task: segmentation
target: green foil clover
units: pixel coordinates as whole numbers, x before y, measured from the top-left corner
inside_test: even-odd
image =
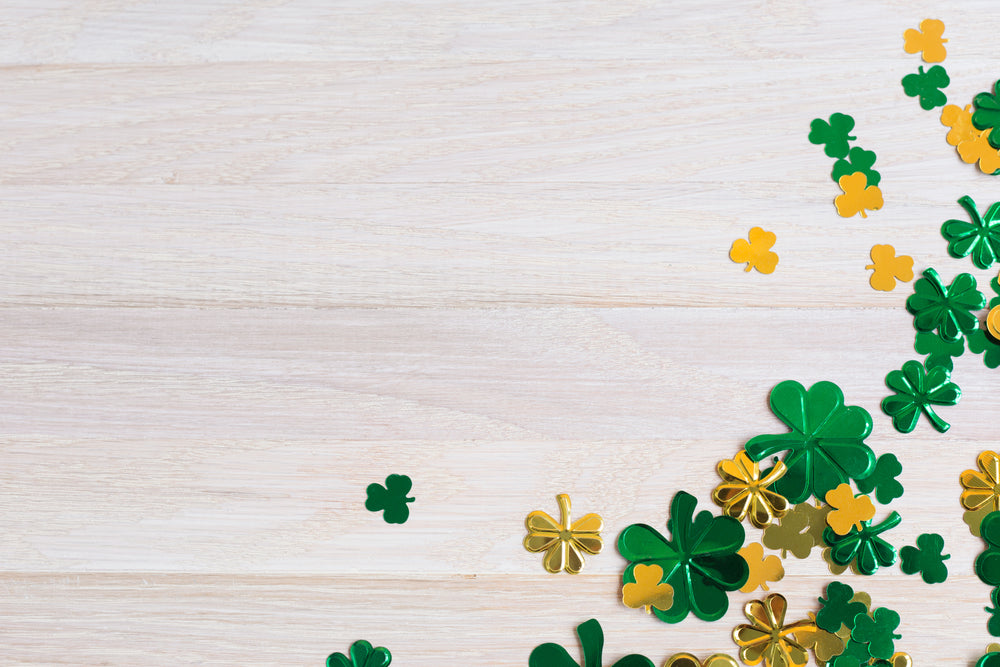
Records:
[[[875,609],[872,616],[864,615],[858,617],[851,635],[853,640],[867,644],[868,653],[873,658],[889,660],[895,651],[894,640],[902,637],[894,633],[900,622],[900,617],[897,612],[883,607]]]
[[[821,607],[815,617],[816,626],[826,631],[835,634],[840,631],[842,625],[846,625],[848,629],[853,629],[856,616],[867,614],[868,608],[862,601],[852,601],[855,593],[851,586],[837,581],[831,581],[827,586],[825,593],[827,598],[819,597]]]
[[[373,512],[384,511],[383,518],[386,523],[404,524],[409,517],[409,510],[407,503],[413,502],[414,498],[407,496],[412,487],[412,481],[408,476],[392,474],[385,479],[385,487],[377,483],[370,484],[367,488],[367,499],[365,505],[366,509]]]
[[[952,406],[957,404],[961,396],[961,390],[956,383],[950,381],[950,373],[946,368],[938,366],[926,371],[923,365],[918,361],[911,360],[904,363],[902,369],[890,371],[886,377],[884,384],[896,394],[884,398],[881,404],[882,411],[892,418],[894,428],[901,433],[908,433],[913,431],[922,412],[936,430],[944,434],[951,426],[938,416],[932,406]]]
[[[944,106],[947,102],[947,95],[939,89],[947,87],[950,83],[950,79],[945,69],[939,65],[935,65],[925,72],[922,66],[918,68],[918,72],[904,76],[902,80],[902,85],[906,95],[912,97],[919,97],[920,106],[927,111],[939,106]]]
[[[350,648],[350,658],[341,653],[331,654],[327,659],[327,667],[388,667],[392,659],[389,650],[383,647],[373,648],[371,644],[364,640],[358,640]]]
[[[744,587],[749,575],[749,567],[738,551],[743,545],[745,532],[740,522],[728,516],[713,516],[708,510],[693,514],[698,501],[691,494],[681,491],[674,495],[667,524],[672,539],[666,539],[652,527],[644,524],[634,524],[625,528],[619,536],[617,546],[621,555],[630,562],[623,575],[623,583],[635,583],[634,568],[639,564],[656,564],[664,571],[660,582],[669,584],[674,590],[674,602],[669,610],[653,608],[653,613],[665,623],[678,623],[690,613],[703,620],[713,621],[722,617],[728,609],[728,592]]]
[[[1000,667],[1000,652],[993,651],[985,654],[977,660],[976,667]]]
[[[897,458],[894,454],[888,453],[879,456],[871,474],[863,479],[856,480],[856,484],[860,493],[871,494],[874,490],[876,498],[880,504],[887,505],[893,500],[902,496],[905,488],[895,479],[902,471],[902,467]]]
[[[993,587],[1000,586],[1000,511],[995,511],[988,514],[982,521],[980,525],[980,535],[987,545],[986,549],[977,556],[974,567],[977,575],[983,583]]]
[[[952,257],[963,258],[970,255],[974,265],[981,269],[989,269],[1000,257],[1000,202],[993,203],[984,214],[980,214],[973,199],[966,194],[957,201],[968,213],[970,221],[951,219],[942,224],[941,234],[948,242],[948,252]]]
[[[954,366],[953,358],[960,356],[965,352],[964,338],[960,338],[956,341],[950,342],[942,340],[935,332],[918,332],[915,338],[914,349],[918,354],[926,355],[924,363],[925,367],[929,369],[936,366],[941,366],[952,372]]]
[[[916,540],[916,546],[905,546],[900,549],[901,569],[905,574],[915,574],[920,573],[924,582],[929,584],[940,583],[947,579],[948,571],[944,561],[951,557],[943,554],[944,542],[942,535],[931,533],[918,536]]]
[[[772,489],[794,504],[801,503],[811,495],[822,501],[826,493],[851,479],[863,479],[870,474],[875,464],[875,455],[864,441],[872,431],[871,415],[861,407],[844,405],[843,393],[838,386],[830,382],[818,382],[807,390],[797,381],[783,381],[772,389],[769,399],[771,409],[778,418],[791,429],[790,433],[756,436],[746,443],[746,451],[755,462],[783,451],[787,452],[783,460],[787,473],[773,484]]]
[[[985,607],[984,610],[991,615],[987,625],[988,632],[993,636],[1000,636],[1000,587],[995,587],[991,592],[991,602],[994,607]]]
[[[978,328],[978,318],[971,312],[984,308],[986,304],[985,296],[978,290],[975,277],[967,273],[958,274],[948,287],[945,287],[938,274],[932,267],[923,271],[923,277],[915,281],[914,292],[906,301],[906,308],[914,317],[914,326],[918,332],[927,332],[936,330],[944,342],[954,342]]]
[[[531,653],[529,657],[529,667],[602,667],[603,659],[604,634],[599,622],[595,619],[591,619],[577,626],[576,631],[581,644],[583,656],[583,663],[577,663],[563,646],[552,643],[548,643],[537,646]],[[630,654],[615,662],[613,667],[654,667],[653,662],[644,656],[636,654]]]
[[[968,335],[968,340],[969,350],[976,354],[983,354],[983,360],[985,365],[990,369],[1000,367],[1000,342],[993,338],[989,333],[982,329],[979,329]]]
[[[974,111],[972,115],[972,123],[975,128],[981,130],[992,129],[987,138],[991,146],[1000,149],[1000,79],[994,85],[994,93],[980,93],[973,98]]]
[[[832,561],[841,566],[848,566],[853,560],[859,574],[872,575],[877,571],[879,566],[885,567],[894,564],[897,555],[896,549],[879,536],[898,525],[902,518],[894,510],[885,520],[875,526],[871,526],[871,521],[863,521],[861,530],[854,526],[847,535],[838,535],[828,526],[824,531],[823,540],[831,549],[829,554]]]
[[[868,186],[877,186],[881,178],[880,173],[873,168],[877,155],[872,151],[867,151],[859,147],[852,147],[849,152],[847,158],[842,158],[836,161],[831,173],[832,180],[839,183],[840,177],[862,171],[866,176]]]

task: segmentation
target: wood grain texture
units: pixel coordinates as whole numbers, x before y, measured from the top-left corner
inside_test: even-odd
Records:
[[[833,380],[875,419],[872,448],[900,456],[907,493],[891,506],[905,518],[892,540],[901,547],[923,532],[941,532],[951,555],[949,581],[932,588],[894,568],[846,580],[902,614],[900,645],[920,664],[968,666],[985,648],[988,590],[971,572],[981,544],[960,521],[958,474],[997,439],[997,374],[969,352],[955,361],[962,402],[940,412],[954,427],[941,436],[924,423],[902,437],[879,410],[885,373],[915,356],[905,300],[912,286],[875,293],[864,270],[872,244],[887,242],[948,278],[971,269],[983,287],[997,274],[948,257],[938,229],[964,193],[984,204],[1000,199],[999,182],[958,161],[937,116],[901,93],[899,79],[921,63],[902,51],[901,31],[932,15],[947,23],[949,100],[965,104],[995,81],[995,2],[654,1],[503,2],[209,1],[190,3],[43,0],[0,7],[0,207],[5,252],[0,291],[0,663],[16,665],[316,665],[361,637],[390,648],[400,666],[459,664],[523,667],[533,646],[552,640],[575,650],[574,626],[594,616],[605,626],[608,659],[639,651],[658,663],[678,651],[736,653],[729,635],[750,595],[735,594],[722,622],[665,625],[620,605],[617,533],[635,521],[662,527],[673,492],[688,489],[707,508],[718,459],[732,456],[753,435],[782,429],[765,402],[778,380]],[[836,216],[830,159],[805,139],[810,119],[837,111],[854,114],[859,145],[876,152],[887,206],[867,219]],[[521,545],[526,512],[554,509],[559,492],[606,519],[605,548],[578,577],[548,574]],[[365,486],[393,472],[411,475],[416,499],[406,525],[389,525],[363,508]],[[755,225],[777,232],[780,262],[774,275],[747,273],[727,259],[728,247]],[[785,562],[787,577],[771,588],[787,595],[797,616],[811,610],[830,576],[816,557]]]

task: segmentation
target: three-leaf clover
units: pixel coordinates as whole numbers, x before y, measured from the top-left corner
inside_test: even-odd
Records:
[[[767,582],[779,582],[784,576],[785,572],[780,558],[774,555],[764,556],[763,546],[757,542],[748,544],[738,552],[748,564],[749,574],[746,584],[739,591],[747,594],[759,588],[765,591],[770,591]]]
[[[806,558],[815,544],[814,536],[810,532],[810,515],[799,509],[812,506],[805,503],[798,505],[777,522],[770,525],[763,532],[763,544],[769,548],[780,551],[784,559],[790,552],[799,559]]]
[[[350,658],[341,653],[331,654],[327,659],[327,667],[388,667],[392,659],[389,650],[383,647],[373,648],[371,644],[364,640],[358,640],[350,648]]]
[[[965,349],[964,339],[960,337],[957,341],[949,342],[942,339],[936,334],[932,332],[918,332],[915,338],[914,349],[918,354],[927,355],[924,362],[925,367],[929,369],[936,366],[941,366],[952,372],[953,368],[953,358],[963,355]]]
[[[846,535],[853,527],[862,528],[862,521],[869,521],[875,516],[875,506],[867,495],[855,494],[850,484],[844,483],[827,493],[825,499],[828,505],[834,508],[827,516],[827,522],[837,535]]]
[[[673,604],[673,588],[669,584],[661,583],[663,572],[660,566],[638,564],[634,571],[636,582],[624,584],[622,590],[623,604],[631,608],[644,608],[647,614],[651,613],[651,607],[662,610],[669,610]]]
[[[635,569],[640,564],[659,565],[664,573],[662,583],[670,584],[674,590],[674,605],[668,610],[654,609],[654,614],[663,621],[673,623],[681,621],[691,612],[701,620],[714,621],[723,616],[728,608],[728,591],[736,591],[745,584],[749,575],[748,564],[737,551],[742,547],[745,535],[742,525],[729,516],[713,516],[708,510],[693,514],[698,501],[691,495],[682,491],[674,495],[667,527],[672,539],[668,539],[646,524],[633,524],[624,529],[618,539],[618,550],[630,563],[623,574],[623,584],[636,582]]]
[[[985,365],[989,368],[997,368],[1000,364],[1000,343],[987,332],[981,329],[977,329],[968,335],[968,342],[969,350],[976,354],[983,354],[983,360]]]
[[[980,214],[974,201],[970,196],[964,195],[957,201],[968,213],[970,221],[951,219],[942,224],[941,231],[942,235],[948,242],[948,252],[952,257],[961,258],[972,255],[973,264],[980,269],[989,269],[1000,257],[1000,202],[995,202],[989,207],[984,215]]]
[[[991,602],[994,607],[985,607],[984,610],[991,615],[987,625],[989,633],[993,636],[1000,636],[1000,587],[994,587],[991,593]]]
[[[831,547],[829,557],[839,565],[844,566],[854,561],[858,572],[865,575],[873,575],[880,566],[888,566],[894,563],[897,555],[895,548],[878,536],[899,524],[901,520],[900,515],[894,511],[885,520],[873,527],[870,521],[863,522],[860,530],[854,528],[845,536],[837,535],[829,526],[824,532],[824,542]]]
[[[583,663],[576,662],[565,648],[558,644],[548,643],[537,646],[531,653],[529,657],[529,667],[602,667],[604,638],[604,634],[599,622],[595,619],[591,619],[578,626],[576,630],[582,647]],[[615,662],[613,667],[654,667],[654,663],[644,656],[636,654],[630,654]]]
[[[384,511],[383,518],[386,523],[404,524],[409,517],[408,504],[416,499],[407,496],[412,487],[412,481],[408,476],[392,474],[385,479],[385,486],[377,483],[370,484],[367,488],[367,499],[365,505],[366,509],[373,512]]]
[[[901,621],[898,613],[890,609],[884,608],[876,608],[871,616],[863,615],[857,618],[851,636],[855,641],[866,643],[868,647],[868,652],[873,658],[890,659],[894,652],[894,641],[902,636],[894,633]]]
[[[967,105],[964,109],[956,105],[947,105],[942,110],[940,119],[942,124],[950,128],[946,138],[947,143],[956,147],[964,142],[975,138],[978,133],[972,123],[972,105]]]
[[[857,139],[849,134],[855,126],[855,120],[849,115],[834,112],[830,117],[828,122],[818,118],[811,121],[808,140],[815,145],[825,145],[824,150],[827,156],[834,158],[842,158],[847,156],[849,151],[849,141]]]
[[[849,218],[859,213],[863,219],[867,217],[866,210],[879,210],[884,204],[883,196],[880,189],[874,185],[868,184],[865,174],[861,172],[841,176],[837,181],[843,192],[835,198],[835,205],[840,216]]]
[[[893,425],[899,432],[908,433],[913,431],[921,413],[925,414],[933,427],[940,432],[946,432],[951,426],[939,417],[932,406],[952,406],[958,404],[962,392],[956,383],[950,381],[950,371],[946,368],[937,366],[925,371],[924,366],[918,361],[911,360],[904,363],[902,369],[890,371],[886,376],[885,383],[896,394],[884,398],[881,404],[882,411],[892,418]]]
[[[853,629],[855,618],[860,614],[867,614],[868,608],[864,603],[853,599],[855,594],[851,586],[837,581],[831,581],[826,587],[826,598],[819,597],[821,608],[816,615],[816,624],[819,628],[835,634],[840,631],[842,625],[846,625],[848,629]]]
[[[947,95],[939,89],[947,87],[950,83],[950,79],[945,69],[939,65],[935,65],[925,72],[923,66],[918,67],[918,72],[904,76],[902,80],[903,89],[906,95],[912,97],[919,97],[920,105],[924,110],[930,110],[938,106],[944,106],[947,102]]]
[[[987,544],[986,549],[977,556],[974,567],[978,577],[986,584],[993,587],[1000,586],[1000,511],[993,511],[982,520],[980,527],[980,535]]]
[[[945,582],[949,571],[943,561],[949,559],[950,555],[943,555],[944,541],[940,534],[926,533],[917,537],[915,546],[905,546],[900,550],[901,570],[907,574],[913,574],[920,573],[924,582],[929,584]]]
[[[746,262],[746,273],[755,268],[759,273],[769,274],[773,273],[779,260],[778,255],[770,249],[776,241],[776,235],[772,232],[766,231],[759,227],[754,227],[749,230],[748,240],[738,239],[733,242],[729,255],[731,260],[737,263]]]
[[[958,145],[957,150],[964,163],[973,164],[978,160],[978,167],[983,174],[994,174],[1000,171],[1000,152],[989,142],[990,129],[975,131],[971,138],[962,142]]]
[[[924,61],[930,63],[942,62],[946,56],[946,50],[943,43],[949,41],[943,37],[945,26],[942,21],[935,19],[924,19],[919,26],[920,30],[908,29],[904,32],[904,51],[911,54],[921,52]]]
[[[843,394],[838,386],[830,382],[818,382],[807,390],[797,381],[783,381],[772,389],[769,399],[771,409],[778,418],[792,430],[788,433],[756,436],[746,443],[745,449],[753,460],[758,461],[782,451],[787,452],[783,461],[788,470],[773,486],[773,490],[793,503],[800,503],[811,495],[822,500],[828,491],[849,480],[864,478],[870,473],[875,463],[875,455],[864,441],[872,431],[872,421],[868,412],[857,406],[845,406]]]
[[[912,257],[904,255],[896,256],[895,249],[891,244],[873,245],[870,252],[872,263],[864,268],[873,271],[870,281],[871,288],[882,291],[892,291],[896,286],[897,279],[907,283],[914,278]]]
[[[860,492],[868,494],[873,492],[879,503],[885,505],[902,496],[904,492],[903,486],[895,479],[902,471],[902,467],[897,458],[894,454],[888,453],[879,456],[872,472],[869,476],[855,481]]]
[[[845,646],[845,640],[836,634],[819,628],[815,623],[815,615],[811,612],[807,614],[813,626],[799,629],[794,632],[794,637],[804,648],[813,650],[817,661],[826,663],[844,652]]]
[[[832,181],[838,182],[842,176],[860,172],[865,174],[868,185],[875,186],[879,184],[881,177],[879,172],[873,169],[877,155],[872,151],[868,151],[856,146],[850,149],[846,158],[842,158],[836,161],[831,172]]]
[[[972,123],[978,130],[990,130],[988,137],[989,143],[995,148],[1000,148],[1000,79],[994,85],[993,93],[980,93],[974,97],[973,102],[975,110],[972,116]]]
[[[986,304],[985,296],[978,290],[975,277],[967,273],[959,274],[946,288],[937,272],[932,267],[923,271],[923,276],[914,283],[914,293],[906,300],[906,308],[914,317],[914,327],[920,332],[936,331],[945,342],[953,342],[959,340],[963,335],[973,331],[978,327],[978,319],[972,312],[983,308]]]

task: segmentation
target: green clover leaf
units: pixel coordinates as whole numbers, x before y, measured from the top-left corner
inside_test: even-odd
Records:
[[[370,484],[367,488],[367,498],[365,506],[371,512],[384,511],[383,518],[388,523],[405,523],[409,516],[408,504],[416,499],[407,496],[412,487],[412,481],[408,476],[391,474],[387,477],[384,487],[377,483]]]
[[[867,614],[868,608],[863,602],[853,600],[854,592],[851,586],[837,581],[831,581],[826,588],[826,598],[820,597],[819,601],[821,606],[815,617],[816,626],[828,632],[835,633],[840,631],[842,625],[846,625],[849,629],[853,629],[856,617],[860,614]]]
[[[944,539],[938,534],[931,533],[918,536],[916,540],[916,547],[910,546],[905,546],[900,550],[901,570],[907,574],[913,574],[920,573],[924,582],[929,584],[945,582],[948,574],[947,568],[943,561],[949,559],[951,555],[943,555]]]
[[[351,645],[350,652],[350,658],[341,653],[335,653],[330,655],[327,660],[327,667],[388,667],[392,659],[389,650],[383,647],[373,648],[371,644],[364,640],[360,640]]]
[[[722,617],[728,609],[728,591],[735,591],[745,584],[749,575],[749,567],[738,551],[742,547],[745,536],[744,528],[737,520],[727,516],[713,516],[708,510],[693,514],[698,501],[691,495],[682,491],[673,496],[667,528],[673,538],[668,540],[650,526],[636,523],[625,528],[619,536],[617,546],[622,556],[630,562],[623,575],[623,583],[635,583],[634,569],[637,564],[657,564],[664,572],[661,582],[671,585],[674,590],[674,605],[667,611],[652,608],[657,617],[668,623],[678,623],[691,612],[702,620],[713,621]]]
[[[960,338],[953,342],[944,341],[936,334],[932,332],[918,332],[915,338],[914,349],[918,354],[927,355],[924,362],[925,367],[929,369],[936,366],[941,366],[952,372],[953,368],[953,358],[962,355],[965,350],[964,339]]]
[[[987,626],[989,633],[993,636],[1000,636],[1000,587],[994,587],[991,593],[991,600],[993,607],[984,607],[985,611],[991,615]]]
[[[882,411],[892,418],[894,427],[901,433],[913,432],[921,413],[925,414],[933,427],[940,432],[946,432],[951,426],[938,416],[932,406],[952,406],[957,404],[961,396],[961,390],[956,383],[950,381],[950,373],[946,368],[938,366],[926,371],[919,361],[912,360],[904,363],[902,369],[890,371],[884,380],[888,388],[894,391],[895,395],[884,398],[881,404]]]
[[[852,147],[849,152],[847,159],[839,159],[834,165],[831,175],[834,182],[839,182],[840,177],[858,172],[865,173],[868,186],[877,186],[881,178],[880,173],[873,168],[877,155],[872,151],[867,151],[859,147]]]
[[[1000,652],[994,652],[990,652],[980,657],[976,663],[976,667],[1000,667]]]
[[[818,118],[811,121],[808,139],[811,143],[818,145],[825,144],[824,152],[831,158],[843,158],[847,156],[849,151],[849,141],[857,138],[849,134],[856,124],[854,120],[850,115],[835,113],[830,116],[829,122]]]
[[[868,644],[868,652],[873,658],[890,659],[894,652],[894,640],[902,637],[894,632],[900,624],[900,618],[898,613],[890,609],[884,608],[877,608],[871,616],[865,615],[858,618],[851,635],[852,639]]]
[[[947,87],[951,82],[945,69],[939,65],[935,65],[925,72],[922,66],[918,68],[918,72],[904,76],[902,80],[902,85],[906,95],[912,97],[919,96],[920,106],[927,111],[947,103],[947,95],[939,89]]]
[[[565,648],[558,644],[548,643],[537,646],[529,656],[529,667],[602,667],[603,661],[602,657],[604,641],[604,634],[599,622],[595,619],[591,619],[578,626],[576,630],[582,647],[583,659],[582,666],[573,659]],[[646,657],[636,654],[630,654],[615,662],[613,667],[654,667],[653,662]]]
[[[1000,304],[1000,276],[993,278],[990,282],[990,286],[994,292],[997,296],[993,297],[988,304],[988,308],[992,309]]]
[[[988,139],[990,145],[996,148],[1000,148],[1000,81],[996,81],[993,94],[989,93],[980,93],[973,98],[974,111],[972,118],[972,123],[975,128],[980,130],[991,129]]]
[[[874,526],[868,521],[863,521],[861,531],[855,525],[848,534],[843,536],[837,534],[828,526],[823,532],[824,541],[831,549],[829,553],[830,559],[839,566],[847,566],[854,560],[858,572],[865,575],[873,575],[880,566],[888,566],[894,563],[897,555],[895,548],[878,536],[899,524],[902,518],[894,511],[884,521]]]
[[[980,525],[980,535],[987,544],[986,549],[977,556],[974,568],[981,581],[992,587],[1000,586],[1000,511],[995,511],[988,514],[982,521]]]
[[[971,311],[983,309],[986,304],[985,296],[978,291],[975,277],[967,273],[959,274],[946,288],[934,268],[928,268],[923,272],[923,276],[914,283],[914,293],[906,300],[906,308],[914,317],[914,327],[920,332],[927,332],[935,330],[944,342],[955,342],[964,335],[977,329],[979,324],[977,317]]]
[[[963,258],[971,254],[973,264],[980,269],[989,269],[1000,257],[1000,202],[993,203],[984,215],[980,214],[973,199],[966,194],[957,201],[968,213],[970,221],[950,219],[941,226],[941,234],[948,242],[948,252],[952,257]]]
[[[830,382],[818,382],[807,390],[797,381],[783,381],[773,388],[769,400],[771,409],[778,418],[791,429],[791,433],[756,436],[746,443],[745,450],[754,461],[759,461],[778,452],[785,451],[786,474],[773,485],[773,490],[794,504],[802,502],[812,494],[822,501],[827,492],[852,479],[861,479],[869,475],[875,463],[875,455],[864,441],[872,431],[871,415],[861,407],[844,405],[843,393],[838,386]]]
[[[868,663],[867,655],[863,659],[859,657],[845,653],[843,653],[834,657],[827,665],[830,667],[859,667],[863,664],[867,667]],[[864,648],[865,654],[867,653],[867,648]],[[860,646],[864,647],[865,645],[861,644]]]
[[[867,494],[874,492],[879,503],[885,505],[902,496],[904,492],[903,486],[895,479],[902,471],[902,467],[897,458],[894,454],[888,453],[878,457],[874,469],[870,475],[862,479],[856,480],[856,484],[860,492]]]
[[[997,341],[984,330],[979,329],[968,335],[968,343],[970,351],[977,354],[984,354],[983,359],[985,365],[989,368],[997,368],[1000,364],[1000,342]]]

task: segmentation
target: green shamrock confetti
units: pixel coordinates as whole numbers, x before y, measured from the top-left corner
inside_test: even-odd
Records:
[[[866,176],[868,186],[877,186],[881,178],[880,173],[873,168],[877,155],[872,151],[867,151],[859,147],[852,147],[848,154],[848,158],[839,159],[834,165],[831,175],[833,181],[838,183],[841,176],[848,175],[858,172],[863,172]]]
[[[852,479],[861,479],[869,475],[875,463],[875,455],[864,441],[872,431],[871,415],[861,407],[844,405],[843,393],[838,386],[830,382],[818,382],[807,390],[797,381],[783,381],[773,388],[769,400],[771,409],[778,418],[791,429],[790,433],[756,436],[746,443],[745,450],[755,462],[782,451],[787,451],[783,461],[787,468],[786,474],[774,483],[772,489],[793,503],[800,503],[812,495],[822,501],[827,492]]]
[[[902,369],[890,371],[884,380],[888,388],[894,391],[895,395],[884,398],[881,404],[884,413],[892,418],[895,429],[902,433],[908,433],[914,430],[921,412],[925,414],[933,427],[940,432],[946,432],[951,426],[938,416],[932,406],[952,406],[958,404],[962,392],[956,383],[950,381],[950,373],[946,368],[938,366],[926,371],[920,362],[911,360],[904,363]]]
[[[994,651],[984,654],[976,663],[976,667],[1000,667],[1000,652]]]
[[[941,65],[935,65],[925,72],[922,66],[918,68],[918,72],[904,76],[902,80],[902,85],[906,95],[912,97],[919,97],[920,105],[925,111],[947,104],[947,95],[939,88],[945,88],[951,83],[946,71]]]
[[[867,644],[853,639],[848,639],[845,645],[844,652],[840,655],[846,656],[866,666],[870,664],[871,657],[869,653]],[[867,613],[863,615],[867,618]]]
[[[900,618],[898,613],[890,609],[884,608],[877,608],[871,616],[865,615],[858,617],[851,635],[852,639],[868,644],[868,652],[873,658],[890,659],[894,652],[894,640],[902,637],[894,632],[900,624]]]
[[[409,517],[409,510],[407,503],[413,502],[416,498],[406,497],[412,487],[412,481],[408,476],[392,474],[386,478],[384,487],[377,483],[370,484],[367,488],[367,499],[365,505],[366,509],[373,512],[384,511],[383,517],[386,523],[404,524]]]
[[[944,341],[934,332],[918,332],[915,338],[914,349],[918,354],[926,355],[924,364],[927,369],[937,366],[943,367],[950,371],[953,371],[953,358],[960,356],[965,352],[964,338],[960,338],[953,342]]]
[[[995,511],[988,514],[982,521],[980,525],[980,535],[987,544],[986,549],[977,556],[974,566],[977,575],[982,582],[992,587],[1000,586],[1000,511]]]
[[[836,656],[828,663],[827,662],[828,667],[861,667],[862,664],[868,666],[867,653],[867,649],[863,648],[867,657],[864,659],[858,657],[847,653],[846,652]]]
[[[822,606],[815,616],[816,625],[824,630],[835,634],[840,631],[842,624],[853,629],[855,618],[860,614],[867,614],[868,608],[863,602],[853,600],[854,592],[851,586],[837,581],[831,581],[826,588],[826,598],[820,597],[819,601]]]
[[[991,298],[988,304],[988,308],[992,309],[1000,304],[1000,276],[999,276],[992,279],[989,284],[993,291],[997,296]]]
[[[948,252],[953,258],[964,258],[971,254],[973,264],[980,269],[989,269],[1000,257],[1000,202],[995,202],[989,207],[984,215],[980,214],[973,199],[966,194],[957,201],[968,213],[970,221],[950,219],[941,226],[941,234],[948,242]]]
[[[991,615],[987,625],[988,632],[993,636],[1000,636],[1000,587],[995,587],[991,592],[991,600],[993,607],[984,607],[985,611]]]
[[[808,140],[815,145],[825,145],[824,151],[827,156],[834,158],[843,158],[847,156],[849,151],[849,141],[857,139],[849,134],[855,126],[855,120],[850,115],[835,113],[830,116],[829,122],[818,118],[811,121]]]
[[[914,317],[914,326],[918,332],[927,332],[935,330],[944,342],[955,342],[964,335],[978,328],[978,319],[971,311],[979,310],[986,306],[985,296],[978,291],[975,277],[967,273],[959,274],[946,288],[934,268],[928,268],[923,272],[923,276],[914,283],[914,293],[906,300],[906,308]]]
[[[625,528],[619,536],[617,546],[622,556],[630,562],[623,575],[623,583],[635,583],[634,568],[639,564],[654,564],[660,566],[664,574],[660,582],[670,584],[674,590],[674,605],[666,611],[653,607],[653,613],[664,622],[676,623],[682,620],[691,612],[702,620],[713,621],[722,617],[728,609],[728,591],[735,591],[745,584],[749,575],[749,567],[738,551],[742,547],[745,535],[744,528],[736,519],[726,516],[714,516],[706,510],[694,515],[697,499],[683,491],[674,494],[667,527],[673,538],[668,540],[650,526],[636,523]]]
[[[944,539],[938,534],[931,533],[918,536],[916,540],[916,547],[910,546],[905,546],[900,550],[901,570],[907,574],[915,574],[920,573],[924,582],[929,584],[945,582],[948,574],[947,568],[943,561],[949,559],[951,555],[943,555]]]
[[[980,93],[973,98],[974,111],[972,117],[972,125],[979,130],[992,129],[987,139],[992,147],[1000,149],[1000,80],[994,84],[994,93]]]
[[[845,566],[854,561],[859,574],[873,575],[879,567],[892,565],[896,559],[896,550],[879,535],[900,524],[901,518],[894,510],[887,519],[872,527],[870,521],[863,521],[861,531],[855,525],[848,534],[842,536],[835,533],[832,528],[827,527],[824,532],[824,541],[830,548],[830,559],[838,565]]]
[[[895,479],[902,471],[902,467],[897,458],[894,454],[888,453],[879,456],[872,473],[863,479],[855,480],[859,491],[865,494],[871,494],[873,490],[879,503],[885,505],[902,496],[905,488]]]
[[[364,640],[360,640],[351,645],[350,652],[350,658],[341,653],[334,653],[327,658],[327,667],[388,667],[392,659],[389,650],[383,647],[373,648],[371,644]]]
[[[969,350],[976,354],[984,354],[983,359],[984,363],[987,367],[992,369],[1000,366],[1000,343],[990,335],[985,330],[979,329],[968,335],[968,340]]]
[[[576,630],[582,647],[583,663],[577,663],[563,646],[552,643],[548,643],[537,646],[531,653],[529,657],[529,667],[602,667],[603,659],[604,634],[599,622],[595,619],[591,619],[578,626]],[[654,667],[653,662],[644,656],[636,654],[630,654],[615,662],[612,667]]]

